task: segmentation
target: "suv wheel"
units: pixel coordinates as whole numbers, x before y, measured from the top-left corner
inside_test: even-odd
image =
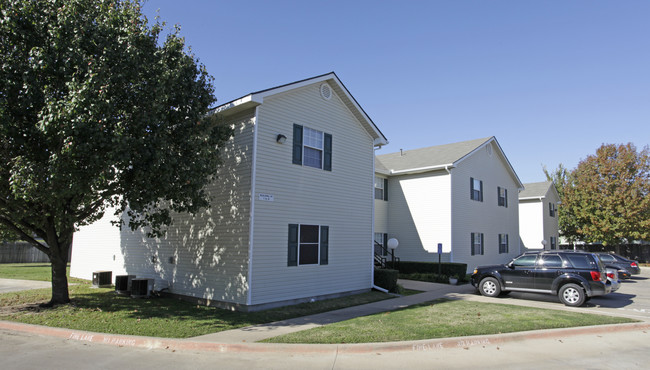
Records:
[[[501,293],[501,289],[498,282],[495,278],[491,277],[487,277],[480,281],[479,290],[482,295],[490,297],[497,297]]]
[[[581,305],[585,302],[586,296],[584,290],[580,286],[576,284],[571,283],[563,286],[559,291],[558,296],[561,302],[568,306],[576,307]]]

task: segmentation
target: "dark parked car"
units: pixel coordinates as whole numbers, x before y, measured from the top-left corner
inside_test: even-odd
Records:
[[[640,268],[638,262],[633,260],[630,260],[618,255],[610,253],[597,253],[602,262],[606,265],[615,266],[621,269],[626,270],[629,274],[633,275],[640,274]]]
[[[482,295],[493,297],[512,291],[543,293],[557,295],[561,302],[568,306],[581,306],[585,301],[594,296],[604,295],[611,292],[611,283],[608,283],[605,267],[596,255],[588,252],[548,251],[544,251],[537,253],[524,253],[505,265],[481,266],[477,267],[471,277],[471,284],[477,288]]]

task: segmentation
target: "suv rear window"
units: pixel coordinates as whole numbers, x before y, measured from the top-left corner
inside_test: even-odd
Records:
[[[589,269],[598,268],[598,264],[594,260],[591,255],[577,254],[576,255],[572,254],[565,254],[566,258],[570,261],[574,268],[583,269]]]

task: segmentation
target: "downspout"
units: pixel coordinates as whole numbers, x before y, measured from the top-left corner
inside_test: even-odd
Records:
[[[259,129],[258,125],[259,111],[259,105],[255,107],[255,114],[253,124],[253,136],[251,172],[250,218],[249,225],[249,237],[248,260],[248,286],[246,304],[250,307],[252,300],[252,291],[253,249],[254,243],[253,239],[254,227],[254,222],[256,178],[256,161],[258,134]]]
[[[375,169],[375,158],[377,150],[381,149],[381,145],[377,147],[373,148],[372,155],[372,169],[373,169],[371,178],[372,182],[371,189],[371,200],[372,204],[371,209],[372,210],[371,215],[371,230],[370,253],[370,268],[371,288],[386,292],[387,294],[387,290],[374,285],[374,236],[375,230],[374,226],[375,222],[375,210],[374,187],[374,182],[376,174]]]

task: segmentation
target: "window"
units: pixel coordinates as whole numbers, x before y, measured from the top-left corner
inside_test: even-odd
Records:
[[[600,254],[599,257],[600,258],[602,262],[612,263],[616,263],[617,261],[615,258],[609,255],[605,254]]]
[[[526,254],[512,261],[512,265],[516,267],[531,267],[535,265],[535,262],[537,258],[537,254]]]
[[[507,208],[508,207],[507,196],[507,189],[500,187],[497,188],[498,192],[498,206],[506,207]]]
[[[556,213],[556,205],[554,203],[550,202],[549,203],[549,216],[551,217],[555,217]]]
[[[288,266],[307,265],[313,265],[317,264],[324,265],[328,265],[328,250],[329,230],[329,226],[313,225],[289,224],[288,247]]]
[[[293,137],[293,156],[292,163],[330,171],[332,170],[332,135],[300,125],[294,124]]]
[[[483,185],[481,180],[473,179],[475,178],[470,178],[470,188],[471,192],[470,197],[473,200],[479,201],[483,202]]]
[[[567,253],[565,256],[570,262],[574,268],[584,269],[588,269],[598,267],[598,264],[593,259],[590,255],[577,254],[575,255]]]
[[[386,179],[375,176],[375,199],[383,200],[387,201],[388,200],[387,191],[387,185],[388,179]]]
[[[499,234],[499,252],[500,254],[505,253],[509,253],[509,247],[508,234]]]
[[[540,256],[540,258],[537,262],[538,267],[549,268],[561,268],[563,267],[563,263],[562,258],[558,255],[552,255],[547,254]]]
[[[483,233],[471,233],[471,255],[484,255],[483,241],[483,237],[484,237]]]
[[[387,250],[386,246],[388,237],[388,235],[384,233],[374,233],[374,237],[375,253],[382,256],[386,256],[387,254]]]
[[[551,236],[550,239],[550,249],[553,250],[557,249],[557,238],[553,236]]]

